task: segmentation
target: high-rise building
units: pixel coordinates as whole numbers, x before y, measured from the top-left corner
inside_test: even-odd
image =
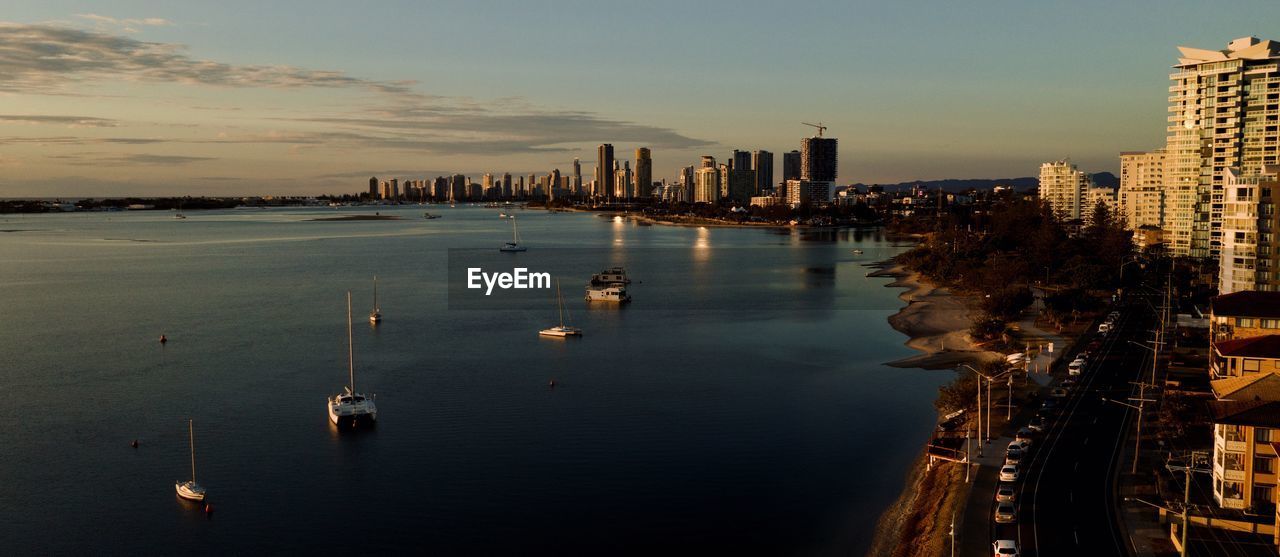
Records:
[[[615,197],[627,199],[634,197],[635,188],[633,182],[633,176],[629,161],[625,161],[621,166],[615,166],[614,180],[615,190],[613,194]]]
[[[583,185],[580,160],[575,157],[573,161],[573,173],[571,179],[569,188],[574,195],[583,195]]]
[[[595,178],[599,191],[593,193],[598,196],[605,196],[614,195],[615,188],[614,171],[615,166],[614,153],[612,144],[600,144],[597,150],[597,164]]]
[[[1241,176],[1257,175],[1265,165],[1280,164],[1280,130],[1275,115],[1280,109],[1280,43],[1245,37],[1230,42],[1225,50],[1210,50],[1179,46],[1180,56],[1170,79],[1169,113],[1164,167],[1166,215],[1174,217],[1165,221],[1171,254],[1198,257],[1216,257],[1223,242],[1224,172],[1229,168],[1237,168]],[[1189,238],[1185,236],[1189,219]]]
[[[695,166],[686,166],[681,169],[680,183],[687,196],[693,191]]]
[[[1067,220],[1081,219],[1085,211],[1087,194],[1093,185],[1091,177],[1086,173],[1077,169],[1075,165],[1064,160],[1042,163],[1039,180],[1039,197],[1048,203],[1053,211],[1062,219]]]
[[[461,202],[467,198],[467,178],[461,174],[456,174],[451,177],[449,197],[450,202]]]
[[[754,168],[752,165],[751,153],[746,151],[737,150],[735,149],[732,154],[731,161],[731,167],[735,170],[750,170]]]
[[[377,177],[371,177],[369,181],[369,188],[368,192],[370,197],[375,199],[379,197],[379,193],[378,189],[379,183]]]
[[[636,162],[635,173],[636,193],[635,197],[649,197],[653,189],[652,165],[651,152],[649,148],[642,147],[636,149]]]
[[[792,180],[797,180],[801,179],[801,152],[797,150],[793,150],[783,154],[783,169],[782,184]]]
[[[719,203],[721,186],[720,181],[721,175],[720,170],[716,168],[714,156],[704,155],[701,160],[701,166],[694,171],[694,184],[692,192],[692,203]]]
[[[756,174],[755,170],[744,170],[736,168],[729,169],[726,167],[722,177],[722,197],[732,199],[736,204],[747,205],[752,197],[755,196]]]
[[[762,150],[755,150],[752,155],[752,167],[756,173],[756,183],[755,190],[758,196],[767,190],[771,190],[775,189],[773,181],[773,164],[774,160],[773,155],[770,151]]]
[[[1233,168],[1224,170],[1224,200],[1219,275],[1219,294],[1253,290],[1274,292],[1280,290],[1280,254],[1274,233],[1280,229],[1280,214],[1276,210],[1276,201],[1280,199],[1280,166],[1266,165],[1258,172],[1246,175]]]
[[[1118,201],[1118,209],[1124,219],[1127,229],[1136,230],[1144,227],[1160,229],[1164,228],[1164,198],[1165,194],[1163,171],[1165,157],[1162,149],[1146,152],[1135,151],[1120,153],[1121,168]]]
[[[509,173],[504,173],[501,186],[502,192],[502,197],[506,199],[513,197],[513,190],[512,175]]]
[[[837,154],[838,142],[837,138],[821,137],[811,137],[802,139],[800,175],[800,179],[813,182],[820,181],[833,183],[836,179],[838,158]]]
[[[390,180],[390,193],[389,198],[394,201],[399,199],[400,195],[399,181],[396,177]]]

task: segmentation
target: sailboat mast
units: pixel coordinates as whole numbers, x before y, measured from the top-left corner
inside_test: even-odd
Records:
[[[351,294],[349,290],[347,294],[348,318],[348,334],[349,372],[350,390],[353,395],[355,393],[354,374],[353,338],[352,323]]]
[[[378,303],[377,290],[377,278],[375,274],[374,279],[374,306],[375,312],[379,307]]]
[[[513,243],[517,244],[519,243],[518,230],[516,222],[516,218],[513,214],[511,218],[513,225]]]
[[[196,468],[194,454],[194,441],[193,420],[189,419],[189,434],[191,458],[192,474],[192,483],[196,483]]]
[[[560,288],[560,283],[558,278],[557,280],[557,295],[558,305],[560,320],[560,325],[562,329],[564,326],[564,308],[562,294]]]

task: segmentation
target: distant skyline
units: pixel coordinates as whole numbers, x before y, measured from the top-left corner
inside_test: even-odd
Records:
[[[1179,44],[1217,50],[1239,36],[1280,39],[1280,33],[1257,23],[1280,19],[1280,4],[1246,1],[1224,6],[1194,2],[1070,3],[981,2],[920,4],[841,2],[628,3],[382,2],[367,6],[336,2],[217,3],[49,1],[9,3],[0,21],[0,197],[33,196],[311,194],[361,191],[370,177],[423,178],[446,174],[569,172],[576,156],[590,177],[598,143],[613,143],[619,159],[630,159],[638,146],[652,148],[654,179],[672,179],[704,153],[724,160],[735,149],[786,153],[814,131],[800,122],[823,122],[840,142],[838,183],[881,183],[948,178],[1007,178],[1036,175],[1041,162],[1070,157],[1084,172],[1119,172],[1119,152],[1163,147],[1170,70]]]

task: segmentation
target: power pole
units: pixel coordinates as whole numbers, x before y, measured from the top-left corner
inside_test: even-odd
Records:
[[[1192,473],[1211,473],[1211,468],[1208,467],[1209,457],[1208,452],[1194,451],[1188,455],[1185,465],[1166,464],[1166,468],[1172,472],[1183,471],[1185,480],[1181,530],[1180,535],[1181,557],[1187,557],[1187,534],[1189,527],[1189,498]]]

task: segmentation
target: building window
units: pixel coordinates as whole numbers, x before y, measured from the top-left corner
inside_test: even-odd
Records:
[[[1243,360],[1242,367],[1243,372],[1257,372],[1260,368],[1260,364],[1261,360],[1257,359],[1249,359],[1247,358]]]
[[[1267,329],[1271,329],[1280,328],[1280,319],[1261,319],[1261,327]]]
[[[1240,482],[1223,480],[1222,485],[1222,497],[1225,499],[1243,499],[1243,486]]]
[[[1271,474],[1275,473],[1275,459],[1270,457],[1258,456],[1254,458],[1254,473]]]
[[[1244,471],[1244,457],[1243,453],[1233,452],[1226,452],[1224,455],[1223,469],[1231,471]]]
[[[1224,438],[1229,442],[1235,441],[1240,442],[1245,440],[1243,429],[1241,426],[1233,425],[1224,425]],[[1239,457],[1239,453],[1228,453],[1228,457],[1231,454],[1235,454]],[[1244,468],[1235,468],[1238,470],[1242,470]]]
[[[1255,327],[1255,318],[1237,318],[1237,326],[1242,327],[1248,327],[1250,328]]]
[[[1255,428],[1255,441],[1259,443],[1269,443],[1271,440],[1271,429],[1267,428]]]

